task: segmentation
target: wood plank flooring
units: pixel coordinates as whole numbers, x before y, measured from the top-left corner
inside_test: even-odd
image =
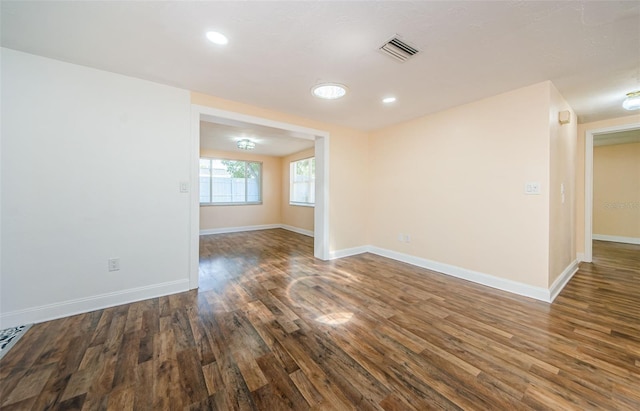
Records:
[[[542,303],[368,254],[327,262],[312,258],[312,238],[280,230],[265,231],[207,236],[201,238],[201,289],[102,310],[35,325],[0,362],[0,409],[5,410],[310,410],[529,410],[640,410],[640,246],[595,242],[593,264],[585,264],[553,304]]]

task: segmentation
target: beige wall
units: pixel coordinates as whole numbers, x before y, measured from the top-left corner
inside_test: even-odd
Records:
[[[576,251],[579,253],[584,253],[585,226],[584,222],[585,218],[584,212],[585,198],[585,140],[587,131],[617,126],[636,124],[640,124],[640,114],[636,114],[619,118],[611,119],[595,122],[578,124],[577,157],[576,162]]]
[[[367,207],[370,211],[370,244],[387,249],[547,289],[549,273],[549,161],[550,131],[549,127],[551,82],[544,82],[383,129],[371,134],[371,187]],[[524,195],[525,182],[541,182],[541,195]],[[398,233],[410,234],[410,243],[398,242]]]
[[[330,225],[330,250],[335,251],[369,244],[378,247],[546,289],[575,258],[576,128],[575,116],[572,111],[572,123],[561,127],[557,121],[558,111],[570,109],[551,82],[544,82],[368,133],[355,131],[192,92],[192,103],[322,130],[330,133],[329,201]],[[299,216],[287,215],[288,195],[287,160],[281,161],[281,217],[284,224],[301,226]],[[524,195],[525,182],[540,182],[540,195]],[[410,236],[410,242],[397,241],[400,233]],[[565,203],[560,192],[560,183],[565,186]]]
[[[549,286],[576,260],[575,243],[575,174],[576,152],[577,120],[574,112],[552,83],[549,116],[550,145],[549,208]],[[558,119],[559,112],[569,110],[571,119],[568,124],[560,125]]]
[[[281,164],[282,164],[281,172],[282,178],[281,183],[282,187],[281,208],[282,224],[310,231],[314,231],[314,207],[289,205],[290,185],[290,162],[313,157],[316,151],[312,148],[282,158]]]
[[[632,143],[594,147],[593,200],[593,234],[635,238],[640,239],[640,143]]]
[[[325,131],[330,134],[329,153],[329,238],[331,251],[346,249],[366,245],[367,241],[366,231],[367,221],[367,213],[362,211],[367,209],[368,204],[366,196],[367,192],[366,183],[352,185],[353,178],[365,182],[367,181],[369,164],[368,153],[368,133],[330,124],[315,121],[279,112],[219,98],[199,93],[191,92],[191,103],[287,123],[291,124]]]
[[[263,200],[261,205],[238,205],[226,206],[220,205],[200,207],[200,230],[258,225],[281,224],[282,163],[281,158],[240,152],[226,152],[201,148],[200,153],[201,157],[254,161],[262,162],[262,192]]]

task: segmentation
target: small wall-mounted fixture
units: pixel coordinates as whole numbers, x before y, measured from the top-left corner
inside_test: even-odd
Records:
[[[571,114],[569,110],[563,110],[565,111],[560,111],[558,114],[558,120],[561,125],[567,124],[570,123],[571,119]]]
[[[624,109],[629,110],[639,110],[640,108],[640,90],[632,92],[626,94],[627,98],[624,101],[622,105]]]
[[[255,148],[255,143],[248,139],[242,139],[237,142],[237,146],[239,149],[246,150],[251,150]]]

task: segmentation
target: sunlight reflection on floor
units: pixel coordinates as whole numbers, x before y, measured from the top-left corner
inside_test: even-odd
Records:
[[[339,325],[344,324],[350,321],[354,314],[351,312],[337,312],[320,316],[315,319],[318,322],[328,325]]]
[[[354,315],[340,300],[332,297],[332,288],[360,282],[356,277],[346,271],[340,270],[338,274],[332,274],[320,276],[306,276],[298,278],[289,284],[286,291],[286,294],[289,300],[296,305],[302,307],[311,315],[314,320],[323,324],[335,326],[348,323]]]

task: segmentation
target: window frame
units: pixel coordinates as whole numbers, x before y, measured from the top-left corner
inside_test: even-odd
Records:
[[[290,161],[289,168],[289,205],[294,206],[311,207],[315,207],[315,156],[316,155],[312,156]],[[310,190],[313,190],[314,195],[313,196],[314,202],[307,202],[293,201],[292,197],[293,193],[293,187],[294,183],[293,178],[293,170],[296,163],[303,161],[307,161],[310,160],[314,160],[314,165],[313,169],[314,171],[313,175],[309,184],[311,184]]]
[[[209,198],[210,202],[200,202],[202,193],[200,191],[199,196],[199,206],[235,206],[258,205],[263,205],[263,171],[264,169],[262,161],[258,161],[237,159],[216,157],[201,157],[199,159],[199,165],[202,160],[209,160]],[[250,163],[258,164],[259,170],[259,180],[258,178],[259,189],[258,193],[259,199],[258,201],[247,201],[248,193],[248,185],[247,183],[248,177],[244,177],[245,181],[244,188],[245,186],[245,193],[244,195],[245,201],[241,202],[213,202],[213,185],[212,162],[213,160],[224,161],[232,161],[245,163],[245,176],[247,165]],[[200,171],[199,173],[199,179],[200,177]]]

